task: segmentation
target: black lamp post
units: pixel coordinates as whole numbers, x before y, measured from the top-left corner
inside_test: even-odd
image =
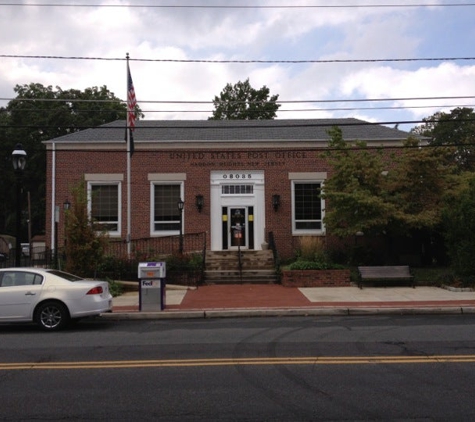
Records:
[[[184,201],[180,198],[177,203],[177,206],[180,213],[179,224],[179,255],[183,254],[183,229],[182,225],[183,217]]]
[[[15,260],[15,266],[20,268],[21,264],[21,226],[22,204],[22,180],[23,174],[26,164],[26,159],[27,155],[23,148],[21,144],[17,144],[12,154],[12,162],[16,178],[16,237]]]

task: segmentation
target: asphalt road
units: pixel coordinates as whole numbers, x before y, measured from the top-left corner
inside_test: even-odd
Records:
[[[446,316],[261,318],[186,320],[123,321],[101,320],[83,321],[73,328],[57,333],[43,333],[33,325],[20,326],[0,325],[0,421],[59,420],[90,421],[417,421],[475,421],[475,409],[472,403],[475,380],[475,315]]]

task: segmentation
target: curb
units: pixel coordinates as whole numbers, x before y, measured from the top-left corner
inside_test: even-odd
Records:
[[[139,290],[139,284],[137,280],[137,282],[123,281],[119,281],[118,284],[120,284],[124,287],[124,291],[127,292],[133,292],[138,294]],[[195,290],[198,288],[194,286],[189,286],[170,284],[166,284],[166,288],[170,290]]]
[[[183,319],[201,319],[224,318],[265,317],[318,316],[369,316],[373,315],[377,316],[386,315],[445,315],[449,314],[454,315],[475,314],[475,307],[462,307],[452,306],[454,307],[389,308],[370,308],[366,307],[344,308],[332,308],[266,309],[203,310],[156,312],[122,312],[102,314],[100,318],[118,321],[123,320],[160,320]]]

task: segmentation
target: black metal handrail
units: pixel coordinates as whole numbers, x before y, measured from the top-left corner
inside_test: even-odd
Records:
[[[280,259],[278,254],[277,247],[274,234],[271,230],[269,233],[268,231],[269,247],[273,253],[274,267],[277,275],[280,277]]]
[[[242,255],[241,247],[241,243],[239,240],[238,247],[238,266],[240,277],[240,281],[242,285],[242,272],[243,268]]]
[[[205,279],[206,263],[206,256],[207,244],[206,235],[204,238],[202,254],[202,266],[201,271],[200,284],[204,284]]]

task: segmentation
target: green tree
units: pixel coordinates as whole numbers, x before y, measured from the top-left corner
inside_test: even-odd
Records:
[[[85,182],[83,180],[72,192],[72,198],[71,207],[67,212],[65,220],[65,251],[66,263],[65,267],[66,271],[85,277],[90,277],[94,275],[97,267],[101,262],[104,256],[104,251],[107,241],[107,235],[99,230],[91,219],[88,210],[88,200]]]
[[[457,275],[462,276],[475,276],[475,262],[474,258],[475,252],[475,177],[470,173],[468,182],[456,198],[452,198],[448,201],[443,213],[443,217],[448,254],[450,258],[452,267]]]
[[[116,120],[126,118],[126,104],[109,91],[106,86],[88,88],[83,91],[73,89],[63,90],[59,87],[44,86],[38,83],[17,85],[14,89],[17,97],[9,102],[6,108],[0,110],[0,146],[4,159],[0,171],[2,186],[0,190],[0,233],[14,233],[15,202],[10,199],[14,197],[14,177],[10,162],[10,156],[16,143],[21,143],[28,155],[27,167],[23,177],[24,191],[31,193],[31,203],[33,235],[43,233],[45,224],[46,162],[46,155],[43,141]],[[24,232],[22,236],[26,240],[26,217],[23,224]],[[138,117],[142,116],[141,111],[137,108]]]
[[[475,168],[475,114],[473,108],[455,108],[450,113],[438,112],[428,118],[423,119],[425,123],[413,129],[414,134],[421,135],[430,138],[429,143],[434,146],[441,145],[454,146],[453,159],[461,171],[469,170],[474,172]]]
[[[259,120],[274,119],[280,104],[277,105],[278,95],[270,96],[270,90],[265,86],[257,90],[251,87],[248,79],[243,82],[240,81],[234,85],[228,83],[219,96],[215,96],[213,102],[215,109],[212,116],[208,120]]]
[[[416,230],[432,230],[440,228],[445,195],[455,181],[455,168],[450,158],[455,149],[446,147],[436,148],[429,146],[421,146],[418,138],[410,137],[404,142],[404,147],[399,153],[394,155],[392,168],[387,175],[387,199],[396,206],[393,221],[396,231],[406,233]]]
[[[325,224],[329,232],[340,237],[353,236],[357,233],[362,232],[369,235],[376,235],[382,233],[388,226],[395,212],[394,205],[386,200],[386,179],[384,175],[385,168],[381,152],[368,149],[364,142],[357,142],[353,147],[343,140],[341,128],[335,127],[328,131],[331,138],[327,155],[333,168],[332,176],[325,183],[324,192],[324,198],[329,200],[325,218]]]
[[[434,240],[440,237],[445,195],[458,183],[450,156],[454,149],[444,148],[422,147],[416,137],[408,137],[402,148],[389,152],[382,149],[369,148],[362,142],[356,142],[353,146],[343,140],[340,128],[333,128],[329,133],[331,137],[328,154],[333,170],[331,176],[325,183],[324,196],[328,201],[325,223],[329,233],[342,237],[354,236],[361,232],[368,236],[381,236],[386,240],[387,252],[387,259],[391,260],[393,241],[398,238],[412,238],[425,245],[434,245]],[[430,261],[430,254],[442,255],[436,246],[431,251],[427,250],[425,258]]]

